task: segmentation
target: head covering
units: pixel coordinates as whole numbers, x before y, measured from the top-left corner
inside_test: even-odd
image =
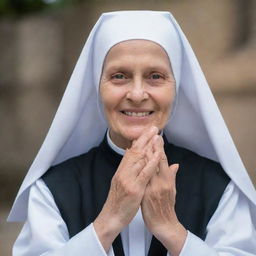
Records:
[[[107,124],[101,112],[98,89],[104,58],[111,47],[120,42],[131,39],[141,39],[150,40],[161,45],[169,56],[176,82],[177,91],[176,108],[165,129],[165,134],[170,141],[177,145],[191,150],[201,155],[220,162],[225,171],[250,201],[253,207],[256,207],[256,193],[215,102],[206,80],[190,45],[178,24],[169,12],[141,11],[122,11],[102,14],[92,30],[78,60],[52,124],[40,150],[23,182],[16,198],[8,219],[10,221],[25,221],[27,214],[28,195],[30,186],[46,172],[49,167],[72,157],[86,152],[91,148],[99,144],[102,139],[107,128]]]

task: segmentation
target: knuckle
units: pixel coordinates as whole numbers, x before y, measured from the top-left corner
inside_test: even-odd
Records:
[[[175,187],[173,188],[172,188],[171,192],[175,197],[177,192],[177,191]]]
[[[176,195],[176,188],[171,186],[167,184],[166,185],[162,187],[162,191],[163,195],[177,196]]]
[[[120,174],[116,172],[116,173],[113,177],[111,181],[111,184],[118,184],[121,178],[120,179]]]
[[[150,179],[151,175],[150,176],[149,172],[145,171],[141,171],[140,176],[140,177],[142,180],[146,180]]]
[[[165,153],[163,152],[161,152],[160,156],[161,160],[166,161],[167,161],[167,157]]]
[[[133,143],[131,149],[130,147],[130,151],[139,151],[139,147],[137,143]]]
[[[131,196],[137,193],[137,191],[134,185],[129,182],[125,179],[118,179],[118,187],[122,190],[125,195]]]
[[[133,186],[125,186],[124,189],[126,195],[130,197],[134,197],[138,195],[138,190]]]
[[[172,192],[172,189],[169,187],[171,186],[163,185],[161,191],[162,189],[162,193],[164,194],[168,194]]]
[[[132,158],[137,160],[142,158],[146,155],[145,154],[144,150],[140,150],[139,148],[135,147],[135,148],[133,147],[127,150],[127,156],[128,158]]]
[[[123,179],[119,179],[119,186],[125,191],[126,191],[128,186],[128,182],[127,181]]]

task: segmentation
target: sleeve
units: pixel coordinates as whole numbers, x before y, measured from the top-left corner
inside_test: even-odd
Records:
[[[253,214],[251,211],[251,206],[249,201],[234,183],[231,181],[227,187],[213,216],[207,226],[207,235],[205,241],[202,240],[190,232],[188,234],[180,256],[251,256],[256,255],[256,232],[255,225],[253,222]]]
[[[69,256],[73,255],[80,256],[92,255],[99,256],[114,256],[113,249],[112,246],[107,254],[99,241],[99,240],[95,231],[92,223],[76,235],[70,239],[69,238],[67,227],[60,215],[60,213],[55,203],[52,195],[48,188],[42,180],[38,180],[30,189],[28,208],[28,217],[20,234],[14,244],[13,249],[13,256]]]

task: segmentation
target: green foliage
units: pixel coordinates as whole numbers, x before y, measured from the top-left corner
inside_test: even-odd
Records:
[[[0,0],[0,17],[8,15],[21,15],[33,12],[36,12],[51,8],[57,8],[59,7],[77,3],[78,2],[87,1],[85,0]]]
[[[47,5],[43,0],[0,0],[0,15],[17,14],[22,14],[30,12],[37,11],[44,9]]]

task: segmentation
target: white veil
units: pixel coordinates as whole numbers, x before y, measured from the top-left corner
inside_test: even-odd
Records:
[[[99,144],[102,139],[107,128],[107,124],[102,115],[99,101],[98,86],[104,59],[107,53],[112,46],[122,41],[132,39],[142,39],[151,40],[159,44],[166,50],[171,62],[177,86],[176,108],[174,114],[164,130],[168,140],[179,146],[187,148],[201,155],[220,162],[225,171],[233,181],[247,197],[255,212],[256,202],[256,195],[255,190],[236,149],[230,135],[217,106],[197,60],[189,43],[173,16],[168,12],[140,11],[121,11],[102,14],[92,30],[84,47],[76,65],[50,129],[39,151],[22,184],[14,203],[8,219],[10,221],[25,221],[27,215],[28,193],[31,185],[45,173],[49,167],[72,157],[86,152],[91,148]]]

